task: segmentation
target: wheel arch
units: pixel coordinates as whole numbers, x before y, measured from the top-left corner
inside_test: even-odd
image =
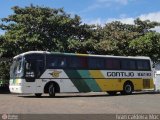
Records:
[[[45,84],[44,89],[44,93],[48,93],[49,86],[50,84],[54,84],[55,88],[55,92],[58,93],[60,93],[60,87],[58,83],[54,81],[49,81],[49,82]]]
[[[128,80],[124,82],[123,86],[124,88],[125,84],[131,84],[132,86],[133,92],[134,90],[134,85],[132,81],[130,80]]]

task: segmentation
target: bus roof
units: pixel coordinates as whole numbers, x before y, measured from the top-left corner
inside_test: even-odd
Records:
[[[49,54],[51,52],[43,51],[27,51],[29,52],[25,52],[18,55],[14,57],[14,59],[18,58],[18,57],[27,55],[31,54],[35,54],[33,53],[38,54]]]
[[[69,53],[55,52],[41,51],[27,51],[29,52],[25,52],[18,55],[14,57],[14,59],[19,58],[17,57],[24,56],[30,54],[50,54],[63,55],[78,56],[85,56],[100,57],[104,57],[119,58],[125,58],[140,59],[151,59],[149,57],[143,56],[121,56],[107,55],[101,55],[91,54],[87,54],[73,53]]]

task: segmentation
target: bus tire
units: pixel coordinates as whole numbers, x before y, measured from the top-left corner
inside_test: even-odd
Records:
[[[35,96],[39,98],[40,97],[42,96],[42,93],[35,93]]]
[[[50,97],[55,97],[55,86],[52,82],[49,86],[49,88],[48,92]]]
[[[133,84],[130,82],[126,82],[123,86],[123,91],[121,91],[121,94],[124,95],[128,95],[132,94],[133,90]]]
[[[113,96],[117,94],[117,91],[107,91],[107,93],[111,96]]]

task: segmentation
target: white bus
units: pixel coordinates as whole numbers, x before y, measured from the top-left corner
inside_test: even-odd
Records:
[[[122,94],[130,94],[134,91],[138,91],[146,89],[154,89],[153,80],[153,76],[151,64],[151,61],[149,57],[130,57],[120,56],[98,55],[82,54],[66,53],[62,53],[39,51],[29,51],[31,52],[26,52],[16,56],[13,59],[13,63],[10,69],[10,84],[9,88],[12,93],[32,93],[39,97],[44,93],[48,93],[50,97],[54,97],[56,93],[60,93],[65,92],[69,93],[74,92],[106,92],[110,95],[115,95],[118,91]]]

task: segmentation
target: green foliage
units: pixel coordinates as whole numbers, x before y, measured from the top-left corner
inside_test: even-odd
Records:
[[[14,14],[2,19],[3,23],[0,28],[7,31],[4,37],[5,37],[6,43],[5,41],[2,48],[6,51],[2,54],[6,57],[9,53],[13,56],[18,54],[24,52],[31,50],[36,50],[55,51],[64,51],[62,52],[68,51],[68,44],[67,40],[70,38],[78,39],[80,40],[89,37],[91,33],[90,32],[90,26],[86,25],[87,24],[82,25],[80,19],[80,17],[76,15],[72,18],[69,14],[65,13],[63,9],[51,9],[51,8],[35,6],[31,5],[30,7],[21,8],[17,6],[13,7]],[[9,46],[9,49],[5,49],[8,48]]]
[[[96,52],[102,54],[122,55],[126,55],[128,56],[133,55],[135,56],[140,54],[133,54],[132,55],[133,49],[129,48],[131,47],[129,46],[133,46],[134,42],[133,44],[132,41],[132,40],[137,39],[139,40],[142,37],[148,34],[149,33],[156,33],[152,31],[151,28],[155,28],[154,27],[159,25],[159,23],[155,22],[151,22],[147,20],[148,21],[141,21],[140,19],[136,19],[134,25],[124,24],[118,21],[117,21],[110,23],[106,24],[103,28],[97,29],[100,32],[97,32],[100,37],[99,36],[98,44],[96,44]],[[152,58],[154,58],[155,57],[151,57],[151,55],[147,54],[141,54],[141,55],[145,56],[149,56]],[[140,47],[138,48],[136,48],[136,50],[141,49]],[[151,38],[153,39],[149,39],[150,41],[156,38]],[[131,44],[132,43],[132,44],[133,45],[129,45]],[[154,47],[150,48],[153,49],[153,48]],[[158,34],[157,32],[156,34]],[[147,49],[146,50],[147,52]]]
[[[155,28],[153,27],[158,26],[160,25],[160,23],[154,22],[150,22],[149,20],[141,21],[139,18],[134,21],[135,25],[135,31],[139,32],[142,36],[143,35],[147,32],[151,32],[152,31],[151,28]]]
[[[10,59],[2,58],[0,60],[0,81],[1,79],[4,83],[4,81],[9,80],[9,70],[11,63],[10,65],[11,61]]]
[[[157,62],[160,57],[160,34],[158,33],[152,32],[150,32],[146,34],[145,35],[140,37],[136,39],[133,39],[130,43],[129,49],[130,48],[132,50],[131,55],[148,56],[149,56],[155,64],[155,62]]]

